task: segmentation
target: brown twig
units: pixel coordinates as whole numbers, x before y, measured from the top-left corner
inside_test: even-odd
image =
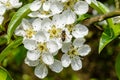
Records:
[[[117,16],[120,16],[120,10],[114,10],[116,11],[108,12],[108,13],[97,16],[92,17],[83,21],[82,24],[87,25],[85,26],[90,26],[92,24],[96,22],[99,22],[104,20],[110,18]]]

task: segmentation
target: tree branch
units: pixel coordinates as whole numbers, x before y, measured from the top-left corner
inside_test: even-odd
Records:
[[[97,16],[92,17],[83,21],[82,24],[87,25],[85,26],[90,26],[92,24],[96,22],[102,21],[106,19],[111,18],[116,16],[120,16],[120,10],[114,10],[116,11],[109,12],[105,14]]]

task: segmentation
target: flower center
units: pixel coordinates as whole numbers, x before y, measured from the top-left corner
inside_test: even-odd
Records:
[[[31,28],[25,31],[26,33],[26,37],[28,38],[32,38],[32,37],[35,33],[35,31]]]
[[[47,51],[47,49],[48,51],[47,46],[45,42],[43,43],[39,43],[38,46],[38,50],[42,53]]]
[[[73,10],[74,4],[78,1],[76,0],[69,0],[63,4],[66,6],[64,6],[64,10],[65,10],[69,8]]]
[[[68,55],[70,55],[70,57],[73,57],[79,54],[76,48],[72,47],[68,52]]]
[[[8,0],[6,4],[5,2],[5,6],[8,8],[11,8],[12,5],[11,4]]]
[[[70,33],[73,29],[74,25],[72,24],[67,25],[65,26],[68,30]]]
[[[53,25],[51,29],[48,31],[50,34],[50,38],[52,38],[56,37],[56,38],[60,37],[61,34],[60,34],[62,30],[59,28],[57,28]]]

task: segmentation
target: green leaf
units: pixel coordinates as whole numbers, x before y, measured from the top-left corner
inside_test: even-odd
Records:
[[[75,23],[77,23],[75,24],[79,23],[84,20],[91,17],[91,15],[87,14],[82,14],[84,15],[80,15]]]
[[[0,80],[13,80],[11,76],[10,75],[7,70],[0,66]]]
[[[120,80],[120,53],[119,53],[116,58],[115,68],[117,76],[118,76],[119,80]]]
[[[22,39],[21,37],[11,42],[0,54],[0,64],[4,58],[8,55],[9,55],[9,51],[13,48],[15,48],[19,46],[21,44],[22,44],[23,37]]]
[[[30,13],[30,9],[29,8],[30,4],[28,4],[24,6],[17,11],[12,18],[8,26],[7,34],[8,36],[8,43],[9,43],[12,35],[15,30],[21,22],[21,20],[25,17]]]
[[[113,40],[116,38],[109,35],[104,32],[103,31],[101,38],[100,37],[99,48],[99,53],[102,51],[105,46]]]
[[[100,37],[99,48],[99,53],[102,51],[105,46],[116,38],[120,35],[120,24],[116,24],[116,26],[115,24],[113,28],[107,28],[102,34],[101,39]]]

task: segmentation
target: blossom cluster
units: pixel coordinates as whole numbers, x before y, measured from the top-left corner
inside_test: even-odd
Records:
[[[30,66],[35,67],[35,68],[34,72],[37,77],[42,78],[46,77],[48,73],[48,68],[57,73],[61,72],[63,69],[63,67],[69,67],[67,66],[71,65],[72,69],[76,71],[81,69],[82,67],[82,63],[81,58],[82,56],[86,56],[91,50],[90,46],[86,44],[85,43],[85,38],[84,38],[88,33],[88,28],[84,25],[80,24],[76,24],[75,22],[77,19],[78,14],[79,16],[84,14],[88,12],[89,7],[87,2],[79,0],[36,0],[32,2],[30,8],[31,12],[28,16],[32,18],[28,19],[23,19],[21,23],[17,29],[16,28],[15,34],[19,36],[23,36],[23,42],[24,46],[28,51],[27,50],[27,55],[24,62]],[[61,60],[58,59],[60,59],[60,55],[62,55]]]
[[[21,1],[20,3],[19,0],[0,0],[0,25],[2,25],[4,19],[4,15],[6,11],[14,8],[18,8],[22,5]]]

